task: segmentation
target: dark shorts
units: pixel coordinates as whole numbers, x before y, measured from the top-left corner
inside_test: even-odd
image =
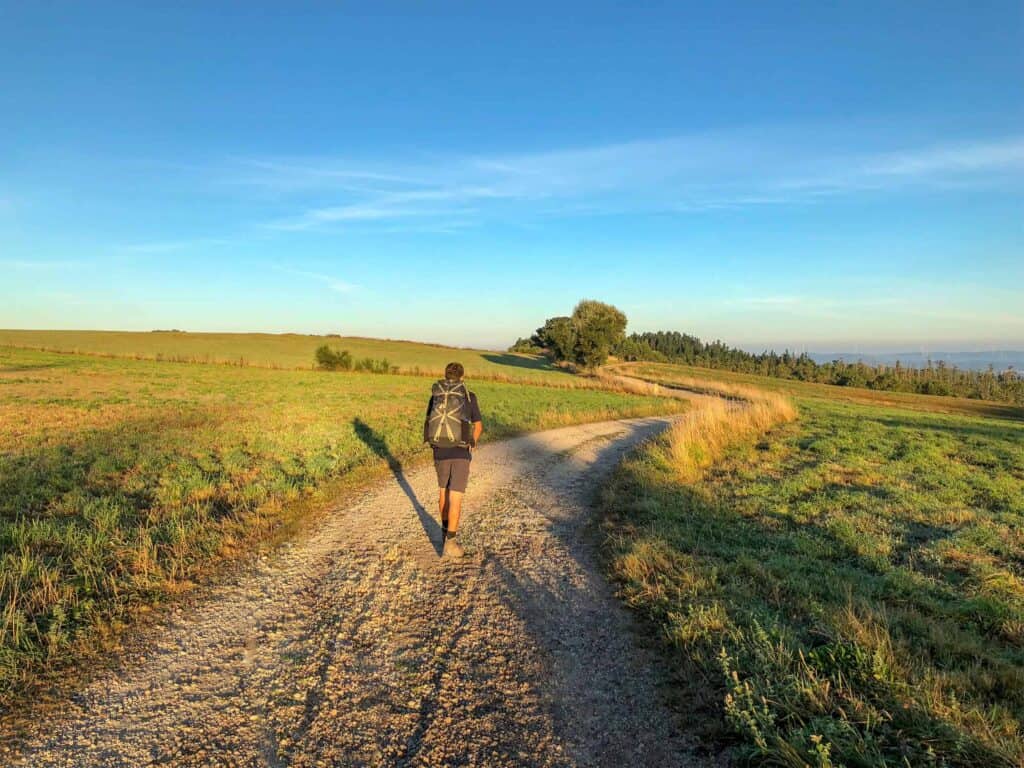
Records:
[[[470,459],[443,459],[434,461],[438,480],[438,487],[458,492],[465,492],[468,484],[470,465]]]

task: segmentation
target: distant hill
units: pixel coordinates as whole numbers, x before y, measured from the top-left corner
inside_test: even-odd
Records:
[[[914,352],[881,353],[821,352],[808,352],[808,356],[818,363],[826,363],[837,359],[849,363],[861,361],[869,365],[892,365],[898,360],[901,364],[910,367],[925,367],[930,359],[934,364],[941,360],[948,365],[971,370],[985,370],[991,365],[997,372],[1012,366],[1016,371],[1024,371],[1024,351],[1000,350],[987,351],[949,352],[939,351],[930,353]]]
[[[315,348],[323,344],[349,351],[353,358],[385,358],[406,373],[417,371],[441,375],[448,361],[456,360],[463,363],[469,378],[503,379],[573,386],[578,381],[542,357],[504,352],[458,348],[417,342],[331,335],[244,333],[209,333],[166,330],[146,332],[97,331],[8,330],[0,329],[0,345],[96,355],[172,360],[201,363],[229,363],[282,368],[313,368]]]

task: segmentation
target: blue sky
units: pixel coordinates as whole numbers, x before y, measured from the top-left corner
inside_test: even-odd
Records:
[[[0,3],[0,327],[306,331],[397,337],[499,348],[586,296],[611,301],[628,313],[631,330],[677,329],[746,346],[846,350],[1020,348],[1024,346],[1024,14],[1020,3],[525,3],[174,3]]]

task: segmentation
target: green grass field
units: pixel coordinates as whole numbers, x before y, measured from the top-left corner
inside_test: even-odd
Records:
[[[975,416],[987,416],[1024,421],[1024,407],[998,402],[974,399],[875,390],[765,377],[758,375],[706,369],[682,365],[654,363],[629,363],[612,366],[614,370],[648,381],[670,385],[682,379],[710,377],[719,382],[753,386],[766,391],[777,392],[803,399],[813,399],[834,402],[842,401],[870,405]]]
[[[693,482],[682,479],[663,438],[638,452],[622,466],[604,493],[610,568],[627,600],[647,617],[666,641],[678,675],[677,686],[688,708],[701,703],[693,721],[709,738],[732,744],[755,764],[794,766],[1020,766],[1024,761],[1024,426],[1017,420],[935,411],[934,398],[891,408],[868,399],[852,403],[850,393],[744,376],[742,384],[766,384],[793,393],[800,419],[752,440],[739,442]],[[728,378],[715,372],[659,366],[645,369],[646,376]]]
[[[469,377],[542,383],[559,386],[581,386],[585,382],[539,357],[491,351],[455,348],[413,342],[347,337],[342,338],[293,334],[254,334],[149,332],[0,330],[0,345],[56,351],[135,358],[237,364],[249,366],[308,369],[314,367],[314,351],[323,344],[348,350],[354,358],[385,358],[404,373],[417,372],[440,375],[449,361],[462,361]]]
[[[425,457],[421,428],[430,385],[427,379],[410,376],[340,373],[121,359],[0,347],[0,701],[21,691],[34,675],[80,654],[138,607],[158,602],[273,533],[316,500],[324,484],[359,468],[388,467],[389,460],[408,461]],[[480,399],[486,427],[485,440],[536,429],[599,419],[679,411],[679,401],[591,389],[572,389],[469,380]]]

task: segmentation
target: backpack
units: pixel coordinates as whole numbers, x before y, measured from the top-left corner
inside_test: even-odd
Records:
[[[435,447],[464,447],[470,445],[471,440],[470,401],[470,394],[464,383],[460,381],[441,380],[432,385],[431,396],[431,404],[425,432],[425,440]]]

